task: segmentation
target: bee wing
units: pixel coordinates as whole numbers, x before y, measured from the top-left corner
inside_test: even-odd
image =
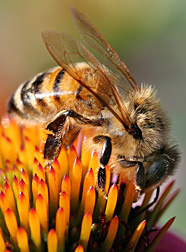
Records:
[[[116,52],[106,40],[103,36],[90,21],[84,14],[80,12],[75,8],[71,8],[71,12],[78,29],[80,32],[83,38],[90,46],[96,50],[111,63],[114,68],[121,73],[131,86],[133,88],[137,90],[138,89],[138,85],[137,84],[133,78],[129,70],[125,64]]]
[[[53,31],[46,31],[42,33],[43,39],[49,52],[59,65],[60,65],[76,80],[99,100],[102,104],[106,106],[111,113],[123,124],[126,129],[128,128],[130,124],[129,119],[125,105],[121,102],[122,100],[119,92],[114,82],[109,70],[104,70],[102,65],[80,42],[75,40],[66,34]],[[83,77],[83,76],[79,74],[75,61],[84,61],[90,66],[93,71],[88,75]],[[101,76],[101,80],[98,84],[95,80],[95,76]]]

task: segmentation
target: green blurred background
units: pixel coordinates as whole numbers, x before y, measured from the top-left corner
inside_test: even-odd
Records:
[[[92,0],[72,1],[68,0],[64,1],[56,0],[34,0],[30,1],[22,0],[0,0],[0,110],[1,116],[4,112],[7,99],[21,82],[32,77],[37,73],[56,64],[46,50],[40,35],[43,30],[49,29],[53,29],[66,32],[73,36],[79,37],[71,18],[69,10],[71,6],[77,7],[89,17],[110,42],[119,54],[124,60],[138,83],[146,83],[154,85],[158,90],[158,96],[161,100],[164,107],[168,112],[172,125],[173,138],[179,143],[182,154],[182,158],[175,176],[176,180],[176,184],[174,188],[181,188],[181,192],[171,207],[162,218],[160,222],[164,223],[173,216],[177,215],[172,230],[178,233],[186,239],[186,169],[185,165],[186,161],[185,153],[186,147],[186,48],[186,1],[162,0],[153,1],[137,0],[130,1],[122,0]]]

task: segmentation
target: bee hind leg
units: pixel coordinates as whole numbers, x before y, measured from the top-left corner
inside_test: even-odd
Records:
[[[105,136],[100,135],[93,138],[93,140],[96,144],[97,143],[104,141],[101,154],[100,161],[101,166],[98,169],[97,186],[103,193],[105,197],[106,198],[107,198],[106,191],[105,193],[106,178],[106,174],[105,167],[108,163],[111,155],[112,149],[111,137]]]
[[[59,116],[55,118],[55,120],[48,124],[46,128],[47,130],[51,132],[51,134],[49,133],[45,144],[44,151],[44,159],[46,159],[52,162],[59,154],[61,148],[62,142],[62,132],[64,125],[66,121],[66,115],[62,114],[59,114]]]
[[[81,125],[89,124],[93,126],[100,126],[103,124],[103,120],[104,119],[100,118],[93,120],[86,118],[72,110],[63,110],[57,114],[53,121],[48,124],[46,128],[52,134],[48,134],[44,149],[44,158],[51,161],[52,162],[59,154],[61,148],[62,142],[66,145],[67,149],[69,146],[73,141],[75,137],[78,134],[79,128],[77,125]],[[73,125],[72,125],[67,122],[67,118],[73,118],[75,122]],[[62,132],[64,133],[62,138]]]

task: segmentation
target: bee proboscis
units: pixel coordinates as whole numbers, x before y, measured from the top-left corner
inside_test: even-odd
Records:
[[[121,179],[128,180],[135,178],[136,191],[141,193],[148,189],[159,186],[174,171],[179,158],[177,146],[171,144],[169,132],[169,124],[164,111],[163,111],[152,87],[147,85],[137,85],[130,72],[125,64],[107,41],[88,19],[88,18],[76,9],[72,7],[71,12],[77,26],[83,38],[101,57],[97,58],[80,42],[63,33],[55,31],[46,31],[41,34],[49,52],[60,66],[39,74],[29,81],[21,85],[12,96],[8,105],[8,112],[13,116],[26,121],[40,124],[49,131],[44,149],[44,158],[51,162],[58,156],[62,143],[67,149],[72,143],[81,129],[91,129],[91,134],[89,138],[91,148],[96,148],[100,156],[99,161],[97,184],[103,192],[105,188],[105,166],[109,163],[112,170],[118,174]]]

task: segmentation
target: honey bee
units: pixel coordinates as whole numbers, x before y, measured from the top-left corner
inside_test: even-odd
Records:
[[[91,148],[97,148],[99,155],[99,162],[97,182],[98,188],[104,192],[106,177],[105,167],[109,162],[111,169],[123,179],[131,180],[135,178],[136,191],[140,194],[149,189],[159,186],[167,177],[173,173],[179,159],[179,153],[176,145],[171,145],[168,121],[153,88],[148,85],[137,85],[130,72],[125,64],[107,41],[88,19],[87,17],[76,9],[71,8],[73,18],[85,42],[100,54],[99,58],[94,56],[81,42],[77,41],[66,34],[55,31],[44,31],[42,36],[48,50],[52,56],[60,66],[39,74],[19,87],[12,96],[8,105],[8,113],[19,120],[24,120],[42,125],[48,133],[44,148],[44,159],[52,162],[59,154],[62,144],[67,148],[71,145],[81,129],[90,129],[91,133],[89,137]]]

